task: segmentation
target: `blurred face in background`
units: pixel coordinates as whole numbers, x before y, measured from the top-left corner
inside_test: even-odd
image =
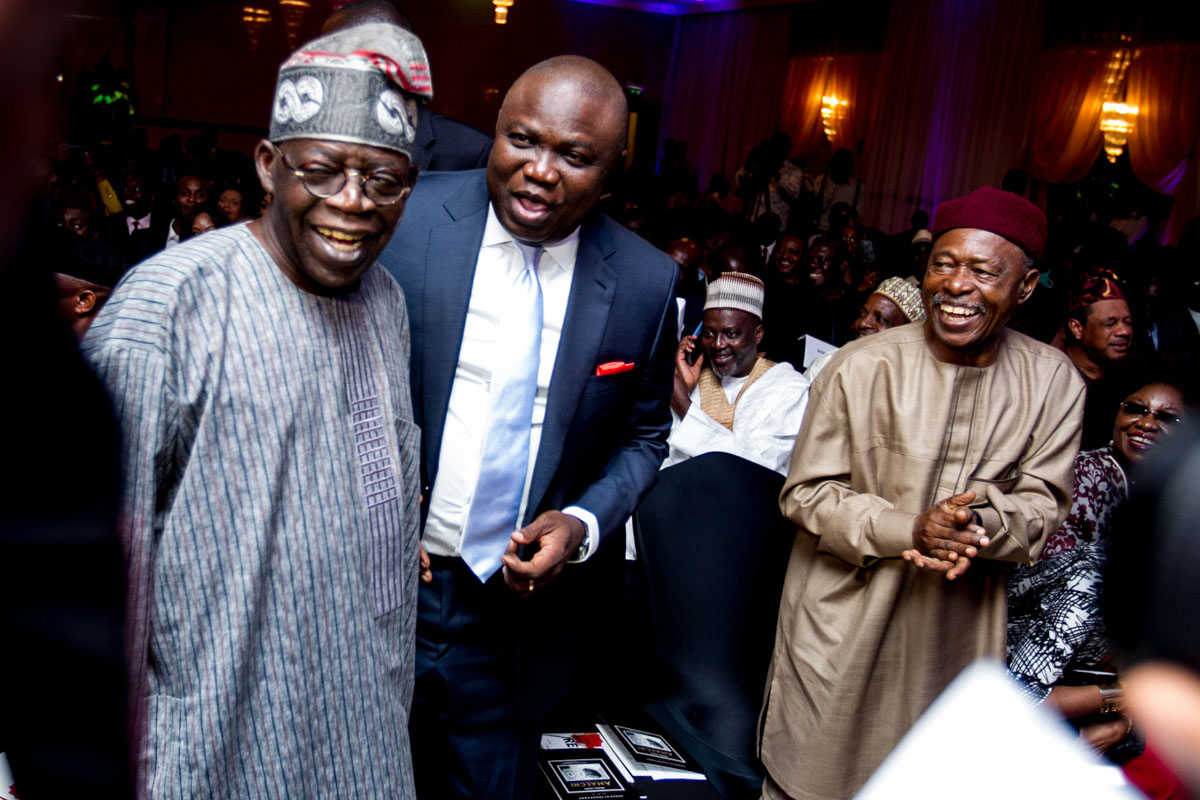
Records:
[[[83,238],[90,238],[91,213],[88,209],[72,208],[65,208],[57,225]]]
[[[835,276],[835,248],[833,244],[828,242],[821,242],[811,247],[804,261],[807,272],[807,279],[810,286],[820,290],[830,284]]]
[[[227,217],[230,222],[236,222],[241,219],[242,213],[243,198],[241,192],[235,189],[228,189],[223,192],[218,200],[218,206],[221,212]]]
[[[859,315],[851,327],[857,339],[908,323],[908,319],[894,301],[880,293],[872,293],[864,303]]]
[[[184,176],[177,185],[175,205],[179,216],[184,217],[190,215],[197,206],[207,201],[207,183],[197,176]]]
[[[202,211],[195,216],[192,223],[191,230],[193,235],[198,235],[214,229],[216,226],[214,222],[207,212]]]
[[[785,282],[795,284],[802,283],[804,279],[798,268],[801,264],[804,254],[804,243],[801,238],[789,235],[784,235],[779,240],[772,254],[772,263],[776,272]]]

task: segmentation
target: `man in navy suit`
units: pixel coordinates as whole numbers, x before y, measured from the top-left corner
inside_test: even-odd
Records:
[[[589,634],[590,610],[619,597],[623,523],[652,484],[666,451],[676,332],[675,265],[669,258],[595,210],[607,176],[623,157],[628,112],[621,87],[607,70],[589,59],[567,55],[537,64],[518,79],[504,99],[487,170],[423,174],[381,262],[405,290],[412,328],[412,377],[417,419],[423,430],[424,548],[429,554],[419,598],[417,681],[411,726],[419,797],[527,797],[530,793],[542,720],[576,673],[587,675],[587,654],[605,654],[620,645]]]

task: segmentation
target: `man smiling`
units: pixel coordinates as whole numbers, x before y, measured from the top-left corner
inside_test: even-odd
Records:
[[[418,433],[409,403],[407,323],[403,293],[385,271],[371,268],[404,208],[416,172],[410,165],[416,99],[432,96],[422,43],[399,27],[377,24],[348,29],[304,45],[279,70],[269,136],[254,153],[259,179],[274,198],[263,219],[191,239],[142,263],[119,285],[83,344],[83,352],[114,395],[126,442],[123,532],[129,567],[128,652],[139,797],[291,796],[336,793],[365,798],[410,798],[414,793],[407,721],[412,692],[418,551]]]
[[[501,107],[487,170],[427,175],[381,261],[403,285],[412,321],[414,403],[423,432],[422,477],[427,511],[422,540],[431,560],[419,598],[417,689],[412,723],[419,790],[423,797],[529,797],[542,718],[573,676],[587,668],[572,661],[580,609],[595,600],[585,581],[603,574],[614,597],[619,591],[622,525],[653,482],[666,451],[672,359],[677,340],[674,286],[678,268],[666,255],[595,211],[607,176],[623,157],[628,117],[622,88],[605,68],[585,58],[564,55],[530,67],[511,87]]]
[[[685,336],[678,347],[672,400],[673,424],[668,443],[671,450],[664,468],[708,452],[728,452],[784,474],[807,403],[809,381],[786,363],[777,364],[757,354],[763,335],[764,284],[759,278],[743,273],[727,273],[709,285],[700,337]],[[689,364],[688,354],[698,347],[703,351]]]
[[[1004,327],[1014,309],[1031,294],[1038,274],[1032,262],[1043,250],[1047,222],[1039,209],[1015,195],[985,187],[937,208],[935,238],[922,289],[926,310],[925,324],[900,326],[845,345],[811,384],[809,412],[800,431],[781,499],[783,510],[799,527],[785,583],[762,731],[762,758],[768,772],[764,797],[833,798],[853,796],[926,707],[963,667],[979,657],[1004,658],[1005,635],[1005,561],[1032,563],[1047,534],[1057,530],[1068,510],[1085,388],[1072,365],[1060,352]]]

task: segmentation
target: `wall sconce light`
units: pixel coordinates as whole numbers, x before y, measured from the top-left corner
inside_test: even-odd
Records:
[[[831,139],[836,133],[837,125],[844,119],[845,109],[849,100],[839,99],[836,95],[822,96],[821,113],[825,135]]]
[[[284,19],[285,34],[290,46],[294,49],[300,44],[301,30],[304,20],[311,6],[309,0],[279,0],[280,11]]]
[[[262,31],[271,21],[271,14],[270,9],[245,5],[242,10],[242,21],[248,35],[251,49],[256,51]]]
[[[496,24],[503,25],[507,23],[507,17],[509,8],[513,5],[513,0],[492,0],[494,8],[494,20]]]
[[[1120,102],[1107,101],[1103,103],[1102,114],[1100,120],[1100,129],[1104,135],[1104,148],[1107,160],[1111,163],[1116,162],[1128,140],[1128,136],[1133,130],[1139,110],[1138,106]]]

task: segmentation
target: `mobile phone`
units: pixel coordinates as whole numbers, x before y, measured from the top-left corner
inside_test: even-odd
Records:
[[[695,339],[693,343],[694,345],[691,351],[685,354],[685,361],[690,366],[694,364],[700,353],[701,349],[699,345],[698,338],[703,327],[703,322],[699,322],[692,334]]]

